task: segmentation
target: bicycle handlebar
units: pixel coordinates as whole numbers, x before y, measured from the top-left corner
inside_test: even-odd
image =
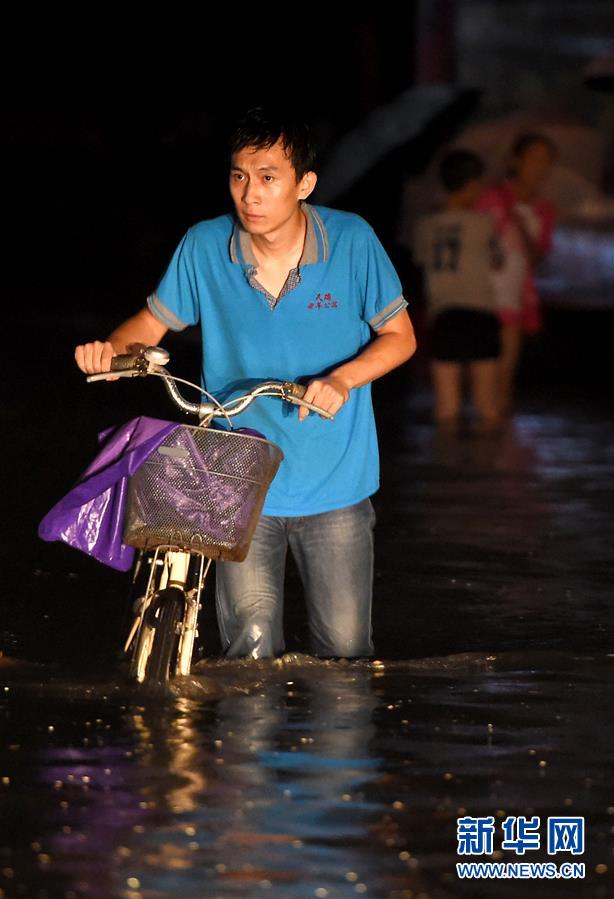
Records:
[[[304,400],[306,389],[304,385],[288,381],[269,381],[256,385],[244,395],[229,401],[224,406],[196,385],[173,376],[165,369],[170,357],[165,349],[158,347],[148,347],[135,354],[121,354],[111,358],[111,370],[86,377],[88,382],[113,379],[120,377],[144,377],[148,375],[156,375],[164,380],[166,389],[174,403],[183,411],[197,415],[201,419],[217,417],[227,418],[240,414],[259,396],[276,396],[298,406],[302,406],[329,420],[335,418],[332,414]],[[181,394],[175,382],[188,384],[211,398],[215,402],[201,403],[188,402]]]

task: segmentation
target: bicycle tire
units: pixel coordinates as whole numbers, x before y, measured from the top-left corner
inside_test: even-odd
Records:
[[[179,626],[183,620],[184,600],[184,595],[182,590],[176,587],[171,587],[160,591],[155,598],[152,606],[148,611],[149,623],[154,629],[150,655],[145,672],[145,682],[151,684],[166,684],[171,674],[171,668],[175,663],[179,639]]]

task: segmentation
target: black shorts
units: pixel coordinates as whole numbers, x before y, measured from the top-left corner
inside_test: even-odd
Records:
[[[432,324],[430,340],[431,355],[434,360],[464,363],[498,358],[501,352],[500,329],[500,322],[495,314],[478,310],[462,308],[449,308],[437,314]]]

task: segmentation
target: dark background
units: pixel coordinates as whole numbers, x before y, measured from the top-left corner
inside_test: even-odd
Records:
[[[574,116],[614,139],[614,98],[611,92],[590,90],[582,74],[588,62],[614,46],[614,13],[608,0],[552,4],[539,0],[418,0],[402,3],[315,3],[304,7],[286,4],[221,6],[181,3],[158,10],[152,6],[84,3],[77,10],[20,8],[5,12],[1,86],[5,137],[2,146],[7,234],[3,272],[7,315],[31,341],[40,335],[55,364],[63,358],[63,334],[76,325],[81,340],[101,337],[140,305],[158,281],[182,233],[196,221],[228,211],[226,139],[235,114],[255,103],[285,103],[311,121],[323,170],[341,137],[408,88],[435,82],[456,85],[462,97],[411,140],[396,148],[330,204],[362,214],[373,224],[398,267],[420,328],[420,284],[406,251],[395,243],[403,178],[423,170],[439,147],[465,124],[522,109],[546,117]],[[553,356],[559,379],[571,366],[559,364],[572,351],[574,379],[583,378],[586,362],[598,381],[605,372],[593,366],[608,348],[600,344],[607,316],[594,314],[576,297],[591,337],[579,349],[576,341]],[[556,325],[578,336],[576,317],[559,313]],[[10,349],[21,349],[22,339],[11,337]],[[548,365],[538,375],[548,380]]]
[[[286,103],[312,121],[318,144],[324,148],[411,80],[414,24],[411,4],[396,10],[393,29],[385,16],[369,13],[352,4],[338,4],[339,18],[328,23],[325,3],[316,3],[303,12],[298,6],[257,8],[233,5],[229,10],[180,4],[163,12],[145,8],[140,15],[112,5],[92,5],[63,19],[61,12],[37,14],[34,35],[25,14],[6,38],[11,55],[3,60],[7,134],[3,152],[9,190],[17,301],[45,312],[120,316],[139,306],[157,281],[182,233],[195,221],[228,211],[226,143],[229,127],[238,112],[256,103]]]

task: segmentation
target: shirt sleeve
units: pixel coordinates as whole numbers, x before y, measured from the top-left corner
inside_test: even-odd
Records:
[[[155,292],[150,295],[147,300],[148,308],[155,317],[171,330],[180,331],[198,322],[200,317],[197,283],[195,267],[195,257],[194,236],[189,230],[179,244]]]
[[[360,249],[356,275],[363,300],[363,319],[376,331],[384,325],[408,305],[403,296],[401,283],[391,261],[372,228],[367,226]]]

